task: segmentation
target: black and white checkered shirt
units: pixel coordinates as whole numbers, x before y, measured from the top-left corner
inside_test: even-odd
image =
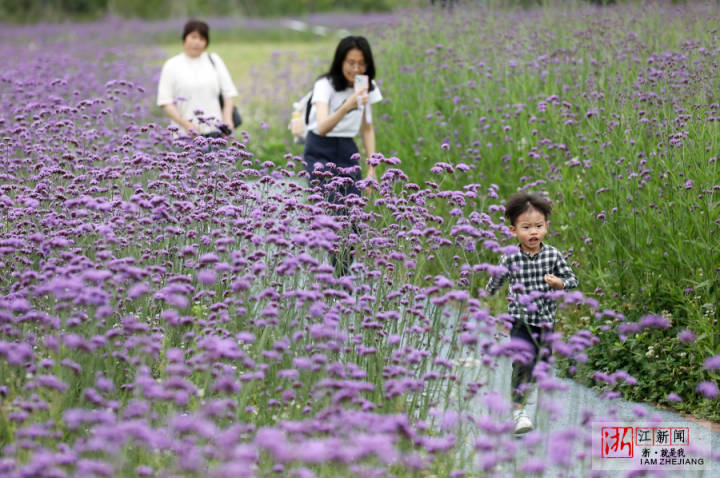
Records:
[[[542,244],[540,251],[533,256],[521,250],[514,254],[502,256],[499,264],[498,271],[487,284],[486,289],[490,294],[496,293],[506,280],[510,281],[508,313],[514,318],[521,320],[530,325],[536,326],[545,323],[554,323],[557,306],[554,299],[550,298],[548,293],[555,291],[544,280],[545,274],[552,274],[558,277],[563,281],[565,290],[577,287],[578,280],[558,249],[548,245]]]

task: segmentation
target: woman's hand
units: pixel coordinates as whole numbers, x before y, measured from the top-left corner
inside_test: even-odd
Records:
[[[193,136],[197,135],[196,125],[195,125],[187,119],[182,116],[179,111],[177,107],[173,104],[167,104],[162,106],[163,111],[176,123],[186,131],[188,135]]]
[[[226,124],[222,124],[218,126],[218,129],[223,137],[227,137],[232,136],[233,132],[233,130]]]
[[[368,103],[369,99],[369,95],[366,88],[363,89],[356,91],[347,99],[343,105],[345,108],[345,114],[357,108],[361,108]]]

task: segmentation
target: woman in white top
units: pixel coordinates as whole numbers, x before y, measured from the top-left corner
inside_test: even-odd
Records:
[[[371,48],[367,40],[361,36],[348,36],[339,42],[329,71],[317,80],[313,89],[304,154],[305,165],[310,184],[324,186],[336,176],[352,179],[343,182],[341,187],[328,189],[326,193],[329,202],[337,204],[343,202],[344,195],[361,194],[355,183],[361,178],[358,149],[354,139],[361,132],[367,159],[375,152],[375,134],[372,121],[371,105],[382,101],[382,96],[374,81],[375,69]],[[356,75],[367,75],[370,80],[367,88],[355,91],[354,84]],[[367,178],[376,179],[375,167],[368,166]]]
[[[184,133],[216,136],[232,133],[228,125],[232,125],[233,98],[238,94],[227,69],[219,56],[212,53],[212,59],[206,51],[209,41],[209,27],[204,21],[189,20],[183,28],[183,52],[167,60],[162,69],[158,87],[157,103],[172,120]],[[219,102],[219,94],[223,95],[224,103],[222,110]]]

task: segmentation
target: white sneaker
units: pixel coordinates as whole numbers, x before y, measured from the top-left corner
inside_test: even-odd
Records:
[[[514,433],[517,434],[523,434],[533,430],[533,424],[526,412],[524,408],[516,410],[513,411],[513,419],[515,424]]]

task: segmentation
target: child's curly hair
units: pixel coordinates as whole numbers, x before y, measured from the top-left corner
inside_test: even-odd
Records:
[[[542,213],[545,216],[546,220],[553,210],[550,201],[534,193],[522,192],[518,192],[510,197],[507,201],[505,208],[505,216],[510,222],[510,224],[514,226],[519,216],[531,208],[535,209]]]

